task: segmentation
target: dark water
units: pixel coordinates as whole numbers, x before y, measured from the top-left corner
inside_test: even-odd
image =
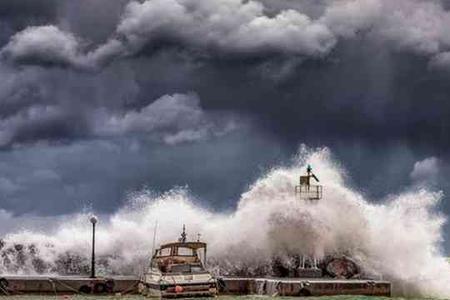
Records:
[[[127,300],[138,300],[151,299],[136,295],[122,296],[82,296],[76,295],[60,296],[62,295],[54,296],[50,295],[42,296],[35,296],[27,295],[25,296],[3,296],[2,298],[6,299],[21,300],[40,300],[47,299],[70,300],[91,300],[95,299],[106,300],[116,300],[120,299]],[[405,298],[395,297],[391,298],[381,297],[355,296],[326,296],[322,297],[312,297],[304,298],[302,299],[315,300],[383,300],[391,299],[396,300],[401,300],[405,299],[410,300],[425,300],[420,298]],[[213,299],[219,300],[247,300],[260,299],[268,298],[276,300],[297,300],[300,298],[286,297],[274,297],[274,298],[267,296],[220,296]],[[211,299],[213,298],[195,298],[198,299]],[[431,298],[426,299],[431,300]]]

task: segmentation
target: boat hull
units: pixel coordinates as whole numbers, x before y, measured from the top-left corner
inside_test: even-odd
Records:
[[[201,274],[191,274],[163,276],[159,276],[155,274],[147,274],[143,279],[139,288],[142,295],[150,297],[166,298],[191,297],[210,297],[217,295],[218,290],[217,287],[217,281],[208,273]]]
[[[176,298],[199,297],[212,297],[217,295],[217,288],[215,283],[199,283],[191,284],[193,283],[173,284],[163,284],[153,283],[145,282],[147,283],[142,283],[139,289],[141,294],[148,297],[165,298]]]

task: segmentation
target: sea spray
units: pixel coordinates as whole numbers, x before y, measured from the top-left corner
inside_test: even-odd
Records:
[[[296,256],[307,255],[322,259],[330,255],[344,255],[353,259],[360,267],[363,273],[393,281],[395,293],[406,296],[415,295],[442,297],[450,297],[450,268],[441,252],[442,230],[445,219],[437,210],[437,206],[443,195],[422,189],[414,189],[396,196],[392,195],[382,203],[370,203],[362,195],[347,185],[345,171],[332,159],[328,148],[309,151],[303,148],[291,166],[273,168],[259,179],[242,195],[234,212],[226,214],[214,213],[199,207],[185,189],[176,189],[159,196],[143,191],[130,197],[129,204],[111,216],[102,218],[98,226],[97,250],[104,272],[120,274],[142,272],[151,254],[154,227],[157,220],[158,226],[156,240],[158,244],[172,241],[178,237],[182,224],[186,224],[190,239],[197,239],[197,232],[202,234],[201,238],[208,243],[210,268],[223,274],[251,274],[255,275],[272,274],[274,261],[286,265],[293,264]],[[54,273],[87,272],[90,243],[90,228],[87,214],[80,214],[60,223],[51,232],[39,233],[30,229],[6,235],[1,246],[0,268],[3,273]],[[306,162],[312,165],[324,186],[323,199],[315,202],[300,200],[293,194],[299,175],[304,173]]]

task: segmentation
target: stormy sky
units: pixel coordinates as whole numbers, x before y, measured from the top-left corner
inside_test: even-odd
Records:
[[[0,209],[15,216],[58,216],[88,209],[111,214],[125,202],[129,193],[146,188],[158,193],[186,185],[204,206],[217,211],[233,209],[240,193],[271,166],[288,164],[302,143],[312,147],[327,146],[348,172],[350,184],[374,201],[419,185],[450,193],[450,43],[450,2],[441,0],[161,0],[1,0],[0,5]],[[450,214],[450,205],[445,197],[441,205],[444,212]]]

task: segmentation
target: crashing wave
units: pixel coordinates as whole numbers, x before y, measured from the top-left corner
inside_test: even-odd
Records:
[[[273,168],[253,184],[240,198],[236,210],[230,213],[215,213],[199,207],[185,189],[176,189],[159,196],[145,191],[130,196],[129,204],[109,217],[101,219],[98,228],[98,262],[101,272],[112,274],[134,274],[142,272],[150,256],[155,225],[159,223],[156,238],[158,244],[171,241],[177,237],[182,224],[186,224],[189,233],[193,239],[200,233],[209,246],[209,267],[218,273],[232,275],[263,275],[288,276],[295,275],[299,257],[303,256],[314,257],[321,261],[324,272],[332,276],[324,263],[331,258],[344,257],[353,262],[357,268],[352,274],[340,275],[347,277],[364,274],[394,281],[394,294],[419,296],[450,297],[450,268],[441,251],[442,233],[445,217],[436,209],[443,195],[423,189],[413,189],[398,195],[392,195],[383,202],[373,203],[347,185],[345,171],[332,158],[329,149],[307,150],[303,148],[290,166]],[[53,232],[41,233],[28,230],[9,234],[3,239],[0,250],[0,272],[5,273],[33,274],[37,273],[86,274],[89,268],[90,230],[87,214],[78,214],[68,221],[59,224]],[[304,170],[306,163],[310,163],[320,175],[324,188],[322,201],[311,203],[300,200],[293,194],[298,177]]]

